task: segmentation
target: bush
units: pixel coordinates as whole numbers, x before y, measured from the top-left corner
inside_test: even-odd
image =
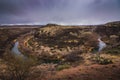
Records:
[[[64,61],[71,62],[75,62],[83,59],[84,58],[80,57],[80,53],[81,54],[83,53],[80,51],[74,51],[62,57],[66,60]]]
[[[98,35],[95,33],[89,32],[85,32],[81,34],[80,43],[81,41],[84,46],[85,46],[85,50],[84,51],[89,53],[90,52],[93,50],[96,50],[98,47]]]
[[[106,50],[106,53],[114,55],[120,54],[120,49],[115,48],[117,49],[114,48],[112,49]]]
[[[26,59],[22,57],[16,56],[9,54],[8,54],[4,56],[4,62],[6,65],[6,67],[3,77],[5,80],[24,80],[29,76],[30,72],[30,68],[36,64],[34,61],[34,60],[26,58]]]
[[[61,70],[70,68],[70,65],[66,64],[62,64],[64,65],[57,65],[59,66],[55,69],[59,71]]]
[[[99,64],[105,65],[108,64],[113,63],[112,60],[102,57],[92,57],[92,60]]]
[[[48,52],[42,52],[41,55],[38,56],[38,60],[39,58],[40,62],[45,63],[59,63],[61,60],[60,61],[61,57],[60,55],[55,55],[57,54],[52,55]]]

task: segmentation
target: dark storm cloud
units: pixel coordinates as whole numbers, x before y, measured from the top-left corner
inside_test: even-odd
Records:
[[[30,23],[32,24],[37,23],[41,24],[52,23],[69,24],[97,24],[104,23],[108,21],[120,20],[120,15],[119,17],[120,11],[120,0],[0,0],[0,24],[18,24],[23,23],[21,24]]]

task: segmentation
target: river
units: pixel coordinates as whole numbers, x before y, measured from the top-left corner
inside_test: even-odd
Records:
[[[17,42],[15,42],[14,46],[11,51],[15,56],[19,56],[24,57],[24,55],[20,52],[18,48],[19,44],[18,40]]]

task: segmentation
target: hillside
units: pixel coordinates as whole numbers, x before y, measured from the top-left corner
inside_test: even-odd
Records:
[[[2,55],[5,51],[7,48],[8,45],[9,47],[9,48],[13,46],[13,40],[14,40],[21,35],[25,34],[35,29],[36,28],[26,28],[22,27],[24,28],[20,28],[14,27],[16,28],[13,27],[9,28],[1,26],[0,27],[0,55]]]
[[[120,44],[120,26],[119,22],[112,22],[104,25],[92,26],[64,26],[52,24],[49,24],[43,27],[36,29],[36,30],[32,36],[32,38],[28,40],[28,45],[25,47],[30,47],[32,51],[37,53],[35,54],[39,54],[41,53],[40,50],[47,51],[51,53],[65,53],[79,49],[80,49],[84,52],[88,52],[97,51],[98,49],[98,38],[101,37],[103,41],[107,44],[107,48],[118,47]]]
[[[66,49],[69,53],[69,50],[76,49],[74,48],[79,48],[81,46],[86,44],[87,47],[88,46],[88,47],[91,46],[91,47],[96,46],[91,44],[89,46],[87,44],[88,43],[91,41],[92,42],[92,40],[91,40],[87,40],[91,37],[93,37],[96,35],[96,34],[92,32],[93,28],[89,27],[83,27],[79,26],[81,27],[67,26],[49,26],[41,28],[36,31],[35,32],[32,39],[30,39],[28,43],[30,44],[28,45],[32,45],[33,48],[32,49],[34,49],[34,48],[40,50],[40,49],[42,46],[47,48],[47,47],[51,49],[49,50],[56,50],[56,48],[59,52],[61,51],[65,51]],[[96,40],[95,38],[93,41],[96,41],[97,40],[97,36],[96,38],[95,36]],[[34,52],[35,51],[37,50],[34,50]],[[35,43],[37,44],[34,44]]]

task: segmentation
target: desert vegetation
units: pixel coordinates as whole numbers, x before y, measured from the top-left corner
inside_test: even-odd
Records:
[[[95,79],[102,80],[117,80],[120,78],[112,73],[118,74],[119,72],[119,68],[120,62],[119,64],[120,57],[119,59],[120,53],[120,22],[111,22],[113,23],[108,23],[103,25],[89,26],[65,26],[54,24],[49,24],[39,28],[29,28],[31,29],[15,28],[14,29],[2,28],[0,30],[0,50],[1,54],[0,63],[0,80],[81,80],[79,79],[86,80],[93,80],[93,74],[95,78]],[[14,55],[11,51],[16,41],[20,42],[19,43],[18,49],[24,57],[22,56]],[[102,41],[107,45],[99,51],[99,37],[101,41]],[[104,71],[105,69],[105,75],[108,76],[107,78],[100,73]],[[99,75],[100,75],[105,78],[101,79],[101,78],[98,79]],[[111,75],[113,79],[109,78]],[[113,71],[115,70],[116,72]]]

